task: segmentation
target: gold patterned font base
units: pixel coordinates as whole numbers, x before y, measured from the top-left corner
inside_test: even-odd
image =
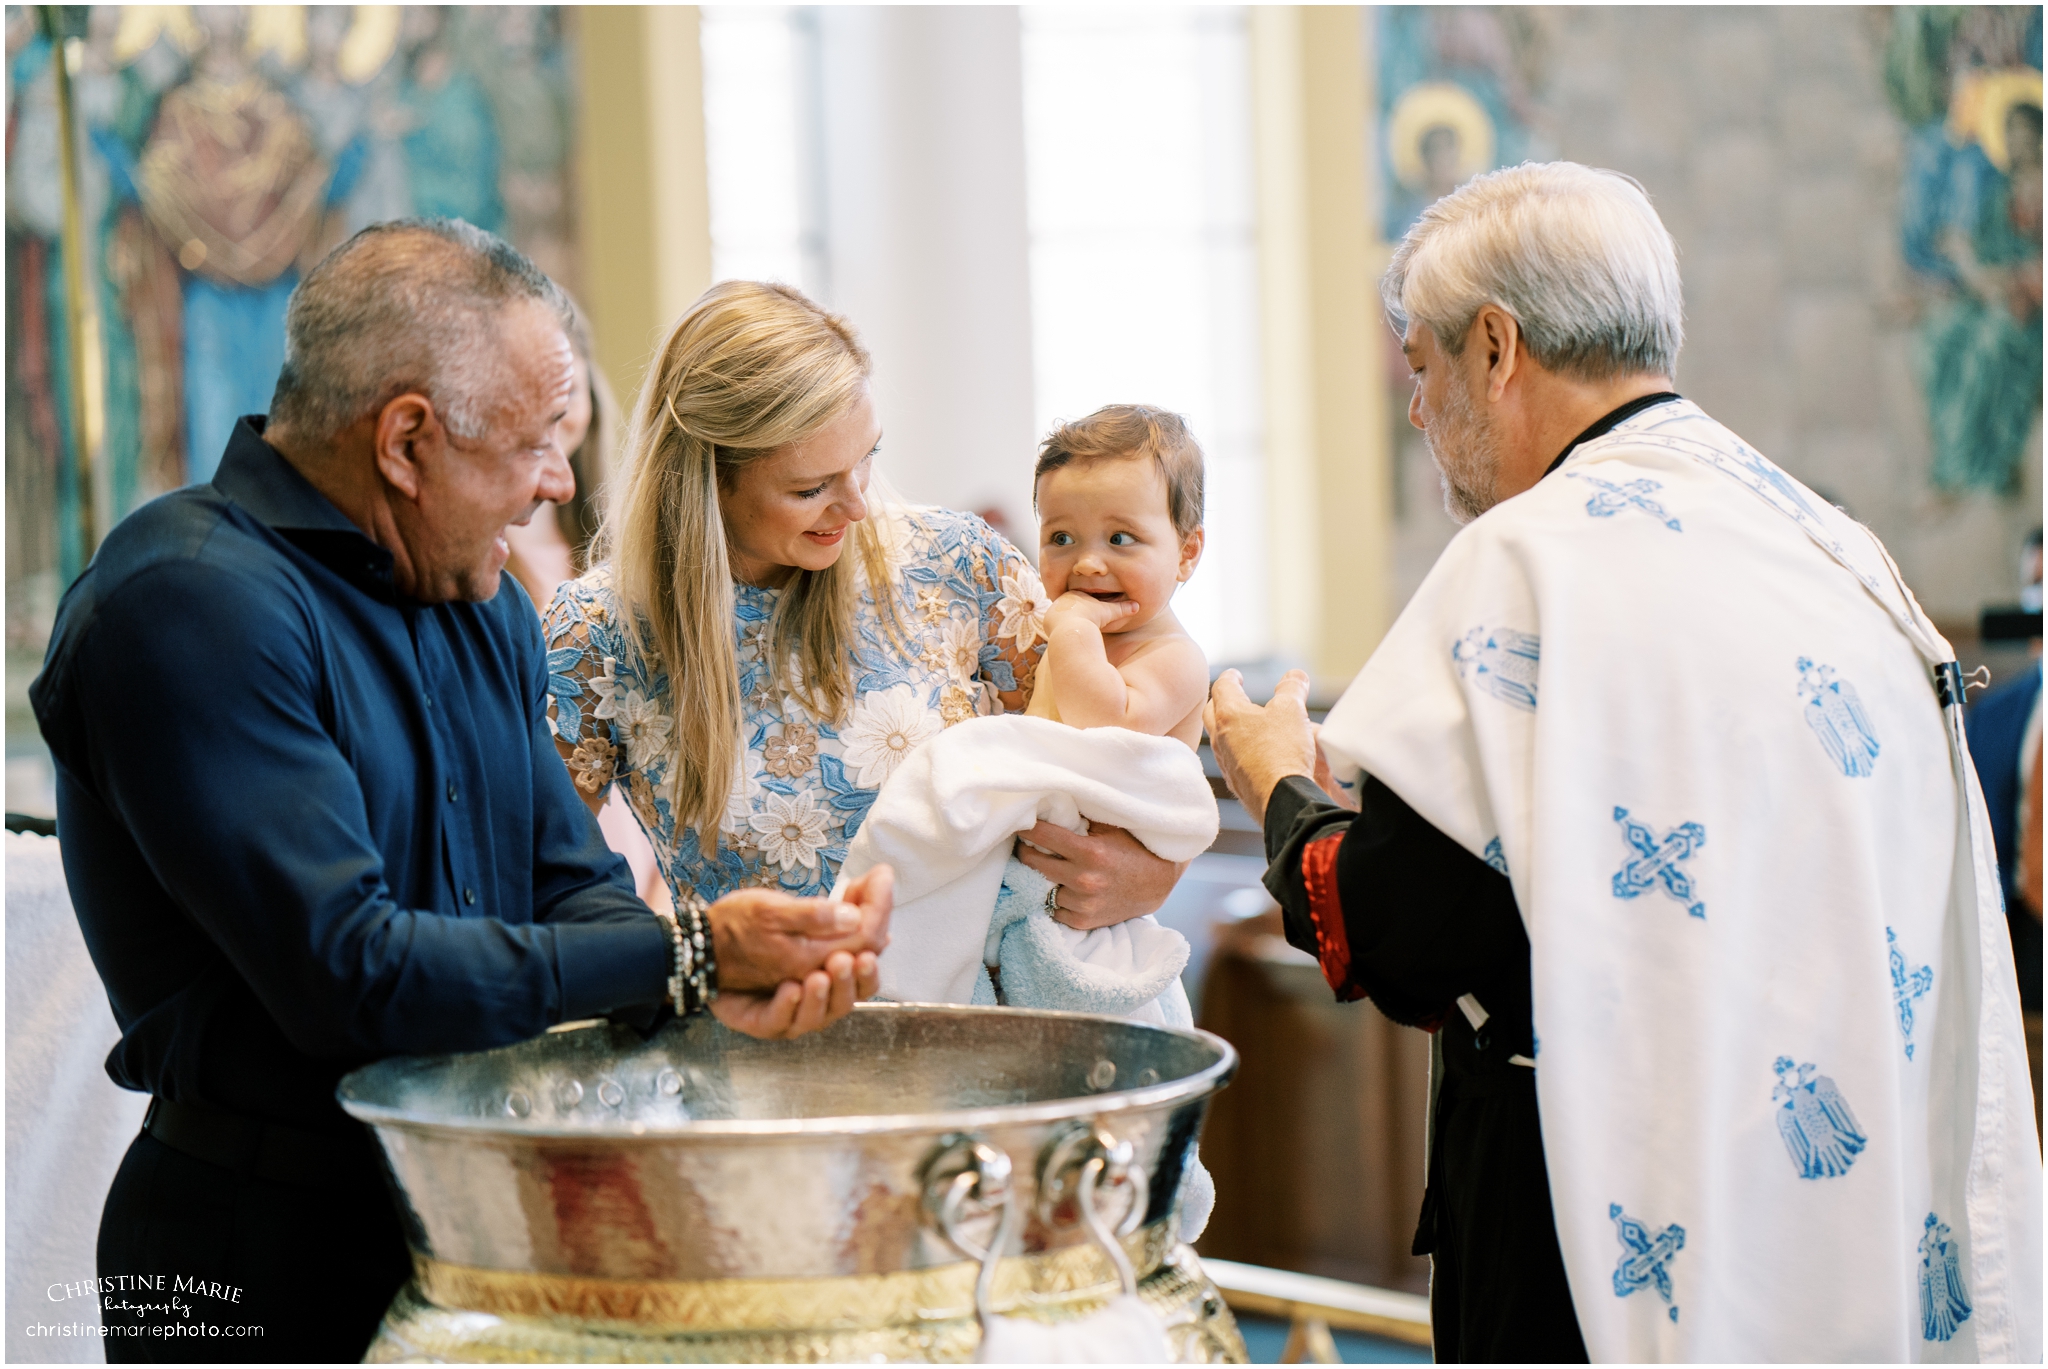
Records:
[[[820,1363],[862,1361],[961,1363],[973,1361],[981,1336],[973,1311],[973,1264],[852,1278],[797,1280],[734,1279],[693,1283],[581,1279],[469,1269],[416,1258],[417,1279],[398,1294],[365,1362]],[[1140,1298],[1159,1316],[1176,1361],[1187,1363],[1244,1363],[1247,1354],[1231,1314],[1194,1259],[1167,1248],[1162,1224],[1129,1237],[1132,1255],[1150,1255],[1151,1273],[1140,1282]],[[1100,1310],[1116,1290],[1107,1262],[1090,1246],[1007,1260],[999,1266],[994,1301],[998,1313],[1050,1322],[1072,1320]]]

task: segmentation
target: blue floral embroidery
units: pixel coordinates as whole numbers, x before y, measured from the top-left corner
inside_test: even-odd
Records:
[[[1670,897],[1687,906],[1688,913],[1695,918],[1705,918],[1705,904],[1697,900],[1691,879],[1679,866],[1705,844],[1704,826],[1694,822],[1684,823],[1658,838],[1648,826],[1629,817],[1627,809],[1614,807],[1613,819],[1622,826],[1625,841],[1637,853],[1613,876],[1612,889],[1615,898],[1633,899],[1661,885]]]
[[[1610,518],[1631,507],[1646,513],[1673,531],[1683,532],[1680,520],[1672,516],[1651,496],[1662,488],[1662,483],[1645,477],[1618,484],[1579,472],[1567,472],[1568,478],[1583,480],[1598,490],[1586,503],[1586,513],[1593,517]]]
[[[1537,705],[1540,646],[1539,637],[1507,628],[1492,629],[1474,628],[1452,647],[1452,655],[1462,677],[1469,676],[1480,689],[1515,707],[1533,712]]]
[[[1800,675],[1799,692],[1807,701],[1804,711],[1807,722],[1838,769],[1847,777],[1870,777],[1881,748],[1857,692],[1850,683],[1837,679],[1832,668],[1801,657],[1795,662]]]
[[[1930,966],[1923,965],[1909,970],[1907,960],[1898,945],[1895,930],[1886,926],[1889,965],[1896,1016],[1904,1041],[1905,1056],[1910,1062],[1914,1054],[1913,1031],[1915,1014],[1913,1005],[1916,1000],[1930,991],[1933,983],[1933,972]]]
[[[550,723],[551,728],[560,728],[559,735],[573,736],[581,729],[581,711],[579,701],[583,688],[582,681],[570,672],[582,658],[582,652],[574,649],[549,650],[546,657],[548,675],[547,690],[554,702],[555,716]]]
[[[735,585],[734,638],[742,701],[744,754],[718,834],[677,828],[668,798],[676,732],[668,675],[644,655],[607,570],[562,585],[546,615],[548,693],[555,735],[574,752],[569,768],[586,794],[614,783],[623,791],[670,885],[714,898],[746,885],[773,885],[807,896],[827,893],[885,777],[919,740],[965,718],[999,711],[1027,688],[1043,643],[1044,592],[1029,562],[978,518],[938,508],[900,510],[893,522],[898,578],[890,588],[906,642],[892,635],[865,579],[854,622],[852,703],[846,718],[824,720],[775,688],[768,647],[780,591]]]
[[[1670,1321],[1677,1322],[1680,1311],[1673,1301],[1674,1287],[1667,1265],[1684,1246],[1686,1233],[1681,1225],[1673,1224],[1653,1233],[1641,1222],[1625,1215],[1621,1204],[1610,1203],[1609,1214],[1616,1226],[1623,1253],[1613,1274],[1615,1296],[1624,1298],[1640,1290],[1653,1287],[1667,1305]]]
[[[1817,1074],[1817,1067],[1811,1063],[1795,1065],[1790,1057],[1780,1056],[1772,1066],[1779,1079],[1772,1092],[1772,1102],[1782,1104],[1777,1114],[1778,1129],[1802,1178],[1815,1179],[1844,1175],[1867,1143],[1848,1104],[1831,1078]]]
[[[1504,876],[1509,874],[1509,868],[1500,837],[1496,836],[1490,840],[1484,851],[1482,858],[1487,865]]]
[[[1924,1340],[1944,1342],[1951,1340],[1972,1312],[1960,1267],[1960,1252],[1950,1237],[1950,1228],[1931,1211],[1925,1219],[1924,1233],[1918,1245],[1921,1256],[1919,1275],[1920,1301]]]

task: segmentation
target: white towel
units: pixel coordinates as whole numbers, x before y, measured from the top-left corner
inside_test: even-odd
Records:
[[[119,1089],[105,1073],[105,1059],[121,1035],[73,913],[56,838],[10,833],[6,839],[6,1135],[7,1359],[18,1362],[99,1362],[104,1356],[97,1336],[29,1337],[29,1324],[100,1323],[96,1300],[90,1294],[64,1299],[62,1287],[97,1275],[96,1241],[102,1206],[125,1151],[139,1130],[147,1097]]]
[[[1046,900],[1054,885],[1042,875],[1013,858],[1004,867],[1002,884],[983,950],[984,964],[998,966],[1006,1003],[1017,1007],[1113,1014],[1172,1028],[1193,1027],[1191,1006],[1180,978],[1192,950],[1184,937],[1148,915],[1088,932],[1066,927],[1046,914]],[[993,1004],[996,1000],[992,982],[984,971],[970,1002]]]
[[[1136,1296],[1119,1295],[1098,1312],[1071,1321],[1052,1323],[1017,1317],[991,1317],[976,1359],[983,1363],[1172,1363],[1159,1320]]]
[[[1216,804],[1195,752],[1179,741],[1116,728],[1077,729],[1047,719],[1009,715],[965,720],[920,745],[885,783],[852,842],[841,872],[841,886],[882,862],[894,866],[896,901],[889,948],[881,958],[881,995],[894,1001],[972,1002],[1014,837],[1041,819],[1081,832],[1090,820],[1122,827],[1163,860],[1189,861],[1213,843],[1219,826]],[[1076,956],[1109,970],[1145,971],[1131,959],[1136,949],[1156,955],[1186,955],[1185,940],[1152,922],[1152,931],[1129,930],[1121,938],[1069,931]]]

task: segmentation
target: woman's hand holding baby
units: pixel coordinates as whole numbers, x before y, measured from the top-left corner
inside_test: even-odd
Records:
[[[1166,861],[1153,854],[1123,828],[1091,822],[1087,834],[1076,833],[1043,820],[1021,835],[1015,858],[1057,885],[1053,917],[1065,926],[1084,931],[1111,926],[1156,911],[1171,893],[1187,864]]]
[[[742,889],[712,904],[706,916],[713,936],[720,992],[711,1009],[726,1026],[752,1036],[774,1039],[793,1037],[831,1025],[879,988],[878,955],[888,944],[888,923],[893,904],[893,871],[880,865],[846,887],[843,899],[796,898],[766,889]]]

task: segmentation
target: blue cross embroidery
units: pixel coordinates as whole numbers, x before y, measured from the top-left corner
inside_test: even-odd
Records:
[[[1705,919],[1704,902],[1696,900],[1693,882],[1678,864],[1692,857],[1705,842],[1704,826],[1694,822],[1683,823],[1659,839],[1648,826],[1629,817],[1627,809],[1616,806],[1613,811],[1614,820],[1621,824],[1626,841],[1638,854],[1613,876],[1612,887],[1615,898],[1633,899],[1661,884],[1669,896],[1685,905],[1690,916]]]
[[[1653,1287],[1668,1307],[1669,1320],[1677,1322],[1680,1310],[1673,1302],[1673,1282],[1666,1266],[1684,1246],[1685,1232],[1681,1225],[1672,1224],[1653,1234],[1642,1222],[1625,1215],[1621,1204],[1610,1203],[1609,1214],[1616,1226],[1623,1253],[1613,1274],[1615,1296],[1624,1298],[1641,1289]]]
[[[1484,863],[1502,875],[1509,875],[1509,868],[1504,853],[1504,849],[1500,838],[1496,836],[1490,840],[1483,853]]]
[[[1914,1022],[1914,1001],[1930,991],[1933,981],[1932,967],[1924,965],[1908,970],[1906,958],[1899,948],[1894,930],[1887,926],[1886,933],[1889,950],[1889,963],[1896,1014],[1900,1029],[1905,1040],[1904,1049],[1906,1058],[1910,1061],[1914,1053],[1912,1034]]]
[[[1599,490],[1586,503],[1586,512],[1593,517],[1612,517],[1631,506],[1641,510],[1674,531],[1683,532],[1680,520],[1673,516],[1650,496],[1662,488],[1661,483],[1652,479],[1642,478],[1618,485],[1584,473],[1568,472],[1568,477],[1585,481]]]

